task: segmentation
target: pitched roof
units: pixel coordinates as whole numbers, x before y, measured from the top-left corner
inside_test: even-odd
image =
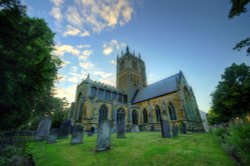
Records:
[[[147,87],[144,88],[137,91],[134,97],[133,102],[133,103],[137,103],[140,102],[166,94],[174,92],[178,90],[177,81],[180,77],[181,76],[181,72],[179,73],[174,75],[170,77],[164,79],[160,81],[147,86]]]

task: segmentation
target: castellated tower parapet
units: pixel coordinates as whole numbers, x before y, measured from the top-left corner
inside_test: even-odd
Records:
[[[147,82],[145,64],[141,57],[139,53],[136,57],[136,54],[131,52],[130,53],[129,47],[127,47],[125,53],[121,52],[121,56],[117,56],[117,75],[116,79],[117,79],[116,83],[118,89],[124,91],[128,96],[128,101],[132,101],[133,96],[137,90],[147,86]]]

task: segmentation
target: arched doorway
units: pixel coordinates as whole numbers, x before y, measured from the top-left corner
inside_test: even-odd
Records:
[[[159,122],[160,122],[161,116],[161,114],[159,106],[157,106],[155,107],[156,115],[156,121]]]
[[[147,111],[144,107],[143,113],[143,117],[144,123],[148,123],[148,118]]]
[[[134,124],[138,125],[138,115],[137,110],[133,110],[132,113],[132,124]]]
[[[102,120],[106,120],[108,117],[108,109],[106,105],[102,105],[99,111],[99,121]]]
[[[175,108],[172,103],[169,103],[169,108],[168,106],[170,118],[172,120],[177,120],[177,118]]]

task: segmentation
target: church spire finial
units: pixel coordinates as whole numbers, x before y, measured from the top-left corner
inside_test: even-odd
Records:
[[[126,49],[126,53],[130,54],[128,53],[130,53],[128,45],[127,45]]]

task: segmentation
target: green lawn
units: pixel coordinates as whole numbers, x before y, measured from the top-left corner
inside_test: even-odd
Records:
[[[220,146],[214,135],[204,133],[200,134],[194,134],[180,135],[176,138],[162,138],[159,132],[141,132],[139,133],[126,133],[126,138],[122,139],[116,138],[116,134],[112,134],[112,143],[110,151],[100,152],[95,152],[96,140],[96,135],[92,137],[88,137],[84,135],[84,144],[72,145],[70,143],[70,138],[60,140],[55,144],[48,144],[45,142],[38,142],[30,143],[29,147],[32,153],[37,166],[62,166],[105,165],[111,166],[130,165],[156,165],[187,166],[231,166],[236,164],[229,158]]]

